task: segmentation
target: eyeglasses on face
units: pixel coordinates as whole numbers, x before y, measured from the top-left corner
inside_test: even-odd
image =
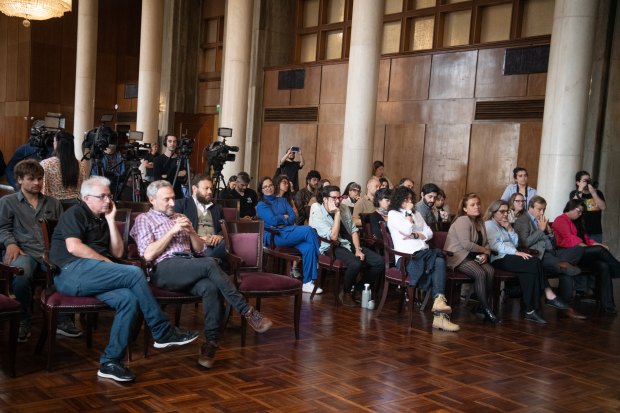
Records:
[[[342,199],[342,196],[338,197],[329,196],[328,198],[329,198],[335,201],[342,201],[343,197]]]
[[[503,215],[507,215],[509,211],[507,210],[496,210],[495,213],[499,213]]]
[[[580,208],[578,208],[574,209],[578,212],[577,213],[581,215],[581,213],[582,215],[584,211]]]
[[[86,196],[97,198],[102,201],[106,199],[106,198],[112,202],[113,196],[112,194],[102,194],[100,195],[88,195]]]
[[[267,185],[262,187],[263,190],[271,188],[274,188],[274,185],[272,184]]]

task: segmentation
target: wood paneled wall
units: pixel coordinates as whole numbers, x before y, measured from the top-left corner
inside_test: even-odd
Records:
[[[66,130],[72,132],[74,111],[78,1],[73,1],[73,11],[61,17],[42,21],[32,21],[30,28],[23,27],[19,18],[10,18],[0,13],[0,146],[6,162],[10,159],[15,149],[27,141],[32,120],[42,120],[47,112],[60,112],[66,120]],[[125,111],[124,84],[138,82],[141,10],[141,0],[106,0],[99,3],[95,114],[92,125],[98,125],[101,113],[115,113],[114,105],[119,103],[119,111]],[[132,103],[128,102],[130,110]]]
[[[542,122],[529,120],[504,122],[474,122],[476,100],[513,100],[545,97],[546,74],[502,76],[504,48],[395,56],[383,59],[380,66],[374,152],[374,160],[384,160],[387,176],[395,183],[405,176],[414,180],[416,195],[424,183],[434,183],[446,191],[448,204],[454,211],[463,193],[476,191],[481,196],[484,207],[501,196],[506,185],[513,182],[512,169],[518,165],[528,168],[531,187],[536,187]],[[273,175],[279,159],[290,144],[300,144],[306,161],[306,166],[300,173],[300,185],[312,166],[333,183],[344,187],[347,183],[340,180],[348,68],[348,62],[296,65],[307,70],[304,90],[277,90],[278,71],[294,67],[265,69],[264,107],[319,107],[319,122],[295,124],[283,123],[263,123],[259,168],[259,176]],[[309,162],[309,152],[313,152],[315,162]]]

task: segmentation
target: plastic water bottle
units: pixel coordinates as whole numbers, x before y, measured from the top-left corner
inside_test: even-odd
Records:
[[[371,293],[369,289],[370,284],[364,284],[365,288],[362,292],[362,305],[361,303],[362,308],[366,308],[368,307],[368,303],[370,299],[371,295]]]

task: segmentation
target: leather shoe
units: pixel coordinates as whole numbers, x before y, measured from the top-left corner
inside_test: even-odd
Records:
[[[359,291],[354,291],[351,295],[354,301],[354,302],[359,303],[363,302],[362,301],[362,293]]]
[[[571,308],[558,296],[557,296],[552,300],[548,300],[550,299],[545,298],[545,303],[550,306],[554,307],[558,309],[565,310],[569,308]]]
[[[209,369],[213,367],[214,363],[215,354],[219,347],[216,343],[212,341],[208,343],[205,341],[202,345],[199,351],[199,358],[198,363],[204,367],[209,368]]]
[[[585,320],[588,318],[587,317],[574,310],[573,308],[569,308],[562,311],[564,315],[564,316],[575,319]]]
[[[578,268],[571,265],[567,263],[563,262],[563,263],[556,264],[554,269],[557,273],[564,274],[571,276],[579,275],[582,271]]]
[[[346,293],[343,291],[341,291],[339,297],[343,305],[349,307],[355,307],[358,305],[357,304],[354,300],[351,293]]]
[[[610,307],[612,308],[605,308],[602,310],[606,313],[611,314],[618,314],[618,312],[615,307]]]
[[[537,311],[533,311],[532,313],[526,313],[525,315],[525,319],[528,321],[530,321],[542,324],[547,324],[547,321],[538,314]]]

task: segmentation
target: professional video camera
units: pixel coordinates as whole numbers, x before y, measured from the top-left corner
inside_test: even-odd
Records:
[[[104,156],[104,151],[110,146],[117,146],[119,141],[118,133],[111,128],[105,125],[106,122],[110,122],[114,116],[113,114],[102,114],[100,120],[102,123],[99,127],[86,132],[85,133],[84,140],[82,144],[82,150],[84,157],[81,159],[95,160],[98,164]],[[88,154],[86,151],[88,149]]]
[[[44,121],[35,121],[31,129],[29,141],[30,146],[37,148],[37,154],[42,159],[46,159],[48,152],[48,148],[52,147],[54,136],[59,130],[65,126],[65,119],[60,119],[61,114],[57,113],[47,113]]]
[[[143,132],[131,131],[127,134],[129,139],[135,141],[124,145],[125,150],[122,154],[123,160],[129,164],[129,173],[123,178],[123,183],[118,189],[113,199],[117,200],[121,198],[124,190],[128,187],[132,187],[132,196],[133,202],[143,202],[147,201],[144,183],[142,179],[142,174],[140,170],[141,160],[146,160],[149,156],[151,147],[151,143],[142,143],[143,136]]]
[[[179,141],[178,145],[179,155],[191,155],[195,141],[193,138],[190,138],[186,135],[182,135],[181,139]]]
[[[128,134],[129,140],[134,140],[134,142],[128,143],[124,145],[125,150],[122,156],[125,160],[129,162],[132,167],[134,167],[132,162],[138,161],[137,168],[141,167],[140,166],[140,160],[148,159],[150,152],[151,147],[151,143],[147,143],[137,142],[135,141],[142,141],[143,137],[143,132],[134,131],[130,131]]]
[[[236,158],[235,154],[229,152],[238,152],[240,147],[226,145],[226,138],[232,136],[232,128],[218,128],[218,136],[223,138],[223,140],[214,142],[207,147],[205,149],[207,157],[207,164],[205,172],[208,174],[211,166],[213,167],[213,178],[216,195],[222,183],[221,189],[227,186],[222,175],[222,172],[225,162],[234,162]]]

